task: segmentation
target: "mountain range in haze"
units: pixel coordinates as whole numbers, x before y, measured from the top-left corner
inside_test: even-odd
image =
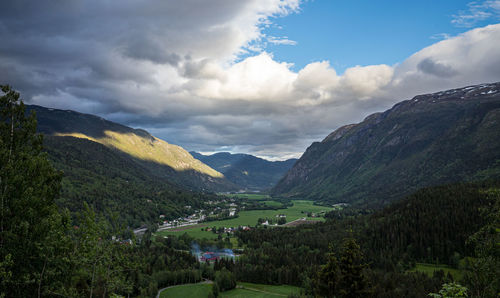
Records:
[[[283,161],[270,161],[247,154],[232,154],[228,152],[222,152],[209,155],[205,155],[195,152],[190,152],[192,156],[213,168],[224,175],[229,181],[250,191],[260,191],[272,188],[295,163],[298,159],[290,159]]]

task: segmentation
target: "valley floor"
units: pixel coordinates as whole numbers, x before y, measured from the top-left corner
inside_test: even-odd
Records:
[[[195,225],[182,227],[182,229],[176,228],[178,229],[163,230],[156,233],[157,236],[178,236],[186,233],[192,237],[199,239],[205,238],[210,239],[214,239],[218,237],[218,235],[210,231],[206,231],[204,227],[217,227],[233,227],[244,226],[253,227],[256,225],[259,218],[266,219],[275,219],[280,215],[285,215],[287,223],[289,223],[298,219],[305,218],[308,220],[324,221],[324,218],[319,216],[318,214],[327,212],[334,209],[330,207],[314,205],[313,201],[305,200],[293,200],[293,206],[284,209],[274,210],[260,210],[242,211],[238,213],[238,217],[233,219],[205,222]],[[307,216],[309,212],[310,215],[314,214],[316,217]]]

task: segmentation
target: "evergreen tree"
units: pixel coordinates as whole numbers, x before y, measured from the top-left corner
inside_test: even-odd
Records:
[[[330,251],[328,254],[328,260],[327,264],[322,267],[318,274],[316,282],[316,291],[318,295],[326,297],[334,297],[334,293],[338,292],[338,287],[340,275],[340,271],[339,267],[338,260],[333,251],[333,248],[330,244]]]
[[[367,264],[363,263],[363,255],[360,249],[360,247],[353,238],[345,240],[341,256],[339,262],[339,267],[341,276],[339,284],[339,293],[341,297],[364,297],[368,292],[368,283],[363,271],[367,266]]]
[[[61,253],[67,252],[70,246],[67,230],[69,218],[60,214],[55,202],[60,190],[61,174],[52,167],[42,151],[42,136],[36,133],[36,122],[35,115],[25,116],[25,105],[19,99],[19,94],[7,86],[0,86],[3,94],[0,98],[0,274],[2,278],[0,294],[9,297],[31,297],[47,295],[62,294],[66,291],[64,285],[68,278],[65,273],[70,265],[67,259],[59,257]]]
[[[359,246],[353,238],[349,238],[344,241],[339,260],[334,253],[331,245],[330,250],[328,263],[322,267],[318,275],[316,283],[316,290],[318,295],[326,297],[346,297],[350,298],[359,297],[363,297],[367,295],[369,289],[367,280],[364,274],[364,269],[368,266],[363,261],[363,255]]]

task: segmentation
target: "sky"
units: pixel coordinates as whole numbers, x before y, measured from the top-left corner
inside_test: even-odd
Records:
[[[475,84],[500,81],[500,0],[473,1],[449,0],[394,1],[278,0],[182,0],[123,0],[119,1],[103,0],[19,0],[3,3],[0,13],[0,83],[12,85],[27,103],[94,114],[129,126],[145,129],[156,136],[191,151],[247,153],[274,160],[300,156],[312,142],[320,141],[339,126],[359,122],[372,113],[386,110],[396,103],[416,95]]]

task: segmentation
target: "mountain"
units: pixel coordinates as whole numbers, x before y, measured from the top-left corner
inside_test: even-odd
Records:
[[[231,190],[236,188],[220,173],[194,158],[182,147],[170,144],[151,135],[146,130],[135,129],[92,115],[80,113],[74,111],[51,109],[33,105],[27,107],[28,113],[31,109],[36,112],[38,123],[38,131],[47,135],[58,137],[71,137],[84,139],[101,144],[121,154],[156,176],[178,184],[190,189],[194,189],[214,191]]]
[[[344,202],[368,206],[382,205],[400,198],[422,187],[461,181],[481,180],[500,177],[500,82],[473,86],[417,96],[410,100],[402,101],[387,111],[370,115],[362,123],[348,125],[335,130],[322,141],[313,143],[294,166],[273,189],[272,193],[279,196],[302,197],[330,203]]]
[[[44,137],[44,146],[48,156],[55,168],[63,172],[61,195],[57,201],[58,205],[68,209],[77,219],[79,212],[85,209],[84,204],[90,205],[98,212],[108,218],[130,227],[135,227],[159,221],[159,215],[164,215],[166,219],[173,219],[186,214],[185,206],[189,204],[193,208],[201,208],[204,201],[213,200],[213,195],[187,191],[165,179],[152,174],[148,169],[133,161],[126,155],[99,143],[80,138],[70,137],[58,137],[49,135]]]
[[[250,155],[244,154],[233,154],[226,152],[222,152],[209,155],[205,155],[195,152],[190,152],[195,158],[199,160],[220,172],[230,181],[243,189],[255,191],[259,191],[272,188],[295,163],[298,159],[291,159],[283,161],[270,161]]]

